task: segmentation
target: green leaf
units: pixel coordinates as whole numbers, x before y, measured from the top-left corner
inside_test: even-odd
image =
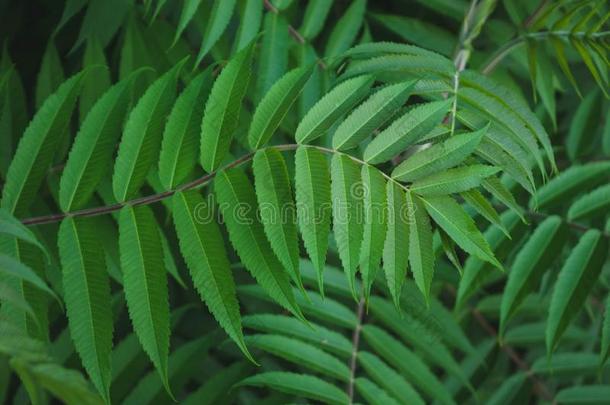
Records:
[[[492,224],[497,226],[505,232],[510,237],[508,231],[504,228],[499,215],[489,200],[477,189],[470,189],[472,190],[465,191],[460,194],[466,203],[472,207],[481,215]]]
[[[563,44],[560,38],[550,36],[550,39],[549,39],[555,50],[557,61],[561,69],[570,82],[574,88],[577,94],[582,98],[582,95],[579,88],[575,78],[574,77],[569,66],[565,53],[565,49]]]
[[[174,102],[176,91],[176,82],[178,74],[187,59],[184,59],[169,71],[153,82],[140,99],[129,115],[124,129],[115,164],[112,182],[114,195],[117,201],[122,202],[134,197],[144,183],[151,167],[158,159],[162,138],[163,126],[167,116]]]
[[[513,402],[518,400],[521,390],[527,380],[526,374],[522,372],[519,372],[506,379],[501,384],[490,397],[487,401],[487,404],[492,405],[501,405]]]
[[[106,67],[103,69],[98,69],[95,75],[89,75],[84,78],[82,91],[79,102],[79,121],[82,125],[89,111],[98,100],[111,86],[111,82],[110,71],[106,68],[108,64],[105,57],[103,49],[96,38],[90,38],[87,42],[83,58],[83,69],[90,67]]]
[[[590,291],[594,286],[606,257],[608,244],[601,232],[596,230],[588,230],[581,238],[570,254],[559,274],[551,300],[546,332],[546,344],[548,354],[552,353],[566,328],[581,308]]]
[[[172,47],[177,43],[184,30],[195,15],[200,4],[202,0],[184,0],[183,3],[174,38],[172,45]]]
[[[0,272],[5,276],[13,277],[29,283],[41,290],[47,293],[61,304],[61,302],[55,293],[45,282],[40,276],[25,264],[12,257],[5,254],[0,254]]]
[[[535,346],[539,347],[544,344],[546,323],[544,322],[536,322],[534,323],[522,323],[511,328],[503,337],[503,344],[514,346]],[[575,326],[569,326],[566,330],[562,338],[562,343],[569,344],[577,344],[590,338],[591,336],[588,332]]]
[[[374,21],[379,23],[388,30],[397,35],[405,42],[409,43],[447,55],[449,55],[454,51],[455,45],[455,36],[446,30],[435,25],[425,22],[420,19],[403,16],[386,14],[374,14],[370,15]],[[461,18],[464,13],[460,13]]]
[[[48,253],[46,249],[38,240],[32,231],[24,225],[17,219],[10,214],[7,210],[0,208],[0,234],[6,234],[38,247],[43,253],[48,256]]]
[[[329,170],[327,160],[323,153],[313,148],[301,146],[297,149],[295,156],[295,180],[297,212],[297,220],[306,250],[317,272],[320,294],[324,294],[323,274],[328,246],[328,238],[330,231],[331,213],[331,191]]]
[[[240,17],[240,23],[236,34],[235,45],[235,52],[239,52],[251,43],[258,34],[261,24],[263,13],[263,4],[257,0],[241,0],[239,5]]]
[[[554,397],[558,404],[569,404],[573,405],[582,404],[604,404],[610,396],[610,387],[607,385],[584,385],[580,386],[574,386],[561,389]]]
[[[95,38],[100,42],[101,46],[105,48],[114,36],[124,21],[127,14],[133,6],[132,2],[121,0],[90,0],[85,16],[84,16],[78,38],[70,52],[74,52],[86,39]]]
[[[447,390],[421,359],[397,340],[383,330],[373,325],[365,325],[362,329],[363,336],[373,349],[400,372],[407,380],[427,394],[431,398],[436,399],[445,404],[453,404],[455,403]]]
[[[204,101],[210,93],[213,77],[213,64],[210,67],[193,79],[178,98],[170,113],[164,130],[159,159],[159,176],[165,190],[171,190],[185,180],[195,167],[199,154],[200,128],[204,107]]]
[[[298,303],[304,314],[322,321],[331,326],[344,328],[349,330],[353,330],[357,323],[357,319],[352,309],[339,302],[327,297],[323,298],[320,294],[312,291],[308,291],[307,299],[300,294],[298,290],[294,287],[296,302]],[[275,303],[263,289],[257,285],[237,286],[238,293],[261,300],[268,302]],[[310,324],[303,323],[306,327]],[[346,296],[349,296],[349,292],[347,292]],[[343,280],[343,273],[341,277]]]
[[[459,204],[455,200],[448,196],[441,196],[437,197],[426,197],[423,201],[426,209],[432,218],[462,249],[470,254],[490,263],[502,271],[502,265],[498,262],[484,237],[477,228],[473,221]]]
[[[483,188],[491,194],[495,198],[503,204],[508,207],[521,218],[522,222],[527,223],[523,213],[523,209],[521,207],[516,201],[513,195],[508,189],[501,181],[498,177],[493,176],[483,180],[482,184]]]
[[[331,170],[332,188],[333,230],[340,258],[347,276],[349,286],[355,299],[358,300],[359,292],[355,290],[355,282],[364,230],[362,218],[364,211],[362,196],[362,192],[357,189],[360,185],[360,170],[357,163],[345,154],[334,154],[332,158]]]
[[[429,218],[421,199],[410,192],[406,192],[406,196],[408,217],[409,225],[409,261],[414,278],[417,285],[428,303],[430,298],[430,290],[434,272],[434,255],[432,239],[432,231]]]
[[[79,12],[82,8],[86,6],[89,0],[67,0],[65,4],[59,23],[56,25],[54,33],[57,34],[66,23]]]
[[[107,403],[110,399],[110,387],[111,369],[110,356],[112,348],[113,328],[112,310],[109,304],[111,300],[109,279],[105,267],[105,259],[103,250],[99,248],[96,233],[96,218],[67,218],[62,223],[59,230],[58,242],[62,266],[64,294],[71,336],[84,367],[98,391]]]
[[[91,108],[76,136],[61,177],[59,187],[59,201],[61,209],[66,213],[84,207],[94,193],[103,177],[107,175],[112,163],[112,158],[128,108],[135,74],[111,87]]]
[[[102,399],[95,393],[91,390],[90,385],[79,372],[61,366],[53,363],[30,363],[19,357],[13,357],[10,362],[11,367],[18,373],[22,381],[27,380],[31,384],[24,384],[33,403],[38,403],[37,398],[32,392],[34,381],[37,386],[43,387],[64,403],[68,405],[100,405],[104,403]]]
[[[310,344],[294,339],[280,335],[264,334],[250,335],[246,338],[249,345],[265,351],[288,361],[296,365],[344,382],[348,381],[350,377],[350,371],[344,362]]]
[[[355,105],[367,95],[374,81],[372,76],[365,75],[346,80],[335,87],[320,99],[306,114],[301,121],[296,129],[295,138],[298,143],[307,143],[314,140],[325,134],[332,126],[336,122]]]
[[[287,21],[283,16],[278,13],[269,12],[265,14],[258,68],[258,73],[256,83],[256,100],[260,100],[278,80],[286,73],[288,66],[290,35]]]
[[[236,387],[246,386],[267,387],[273,390],[331,404],[345,405],[349,402],[347,395],[341,390],[333,385],[317,377],[289,372],[281,372],[276,371],[260,373],[249,377],[236,384]]]
[[[568,377],[569,381],[575,378],[591,377],[595,377],[599,364],[599,359],[597,355],[593,353],[580,351],[582,352],[563,352],[555,354],[551,359],[547,356],[542,356],[535,360],[531,366],[532,371],[541,376],[554,376],[555,378]]]
[[[397,180],[405,182],[411,182],[441,171],[458,165],[463,162],[466,158],[472,154],[486,134],[488,127],[482,129],[474,132],[461,134],[453,136],[446,141],[432,146],[412,155],[395,168],[392,173],[392,177]]]
[[[239,168],[221,172],[214,180],[215,193],[233,245],[244,265],[256,280],[273,299],[300,319],[304,319],[295,299],[288,277],[282,265],[276,257],[265,235],[263,227],[256,215],[257,208],[255,190],[244,173]]]
[[[366,0],[355,0],[350,5],[346,11],[336,23],[327,41],[324,55],[328,58],[333,58],[338,56],[349,48],[355,41],[363,21],[366,8]]]
[[[431,328],[424,322],[417,319],[409,313],[407,308],[406,314],[400,314],[392,308],[392,304],[387,300],[377,297],[372,297],[370,309],[373,315],[380,320],[381,324],[385,326],[388,331],[393,331],[401,338],[403,342],[407,343],[425,358],[457,378],[466,385],[470,384],[464,370],[456,361],[447,347],[446,347],[438,333]],[[434,316],[430,311],[425,316]],[[422,311],[429,311],[427,308]]]
[[[594,162],[583,165],[573,165],[540,188],[534,197],[529,202],[530,207],[537,207],[538,209],[549,208],[570,200],[576,195],[584,190],[588,190],[595,186],[607,180],[610,169],[610,162],[605,162]]]
[[[499,333],[502,337],[507,322],[512,316],[529,293],[533,292],[538,285],[545,271],[549,268],[561,251],[567,239],[568,233],[560,218],[552,215],[539,225],[518,253],[511,268],[502,298],[500,317],[500,328]]]
[[[35,313],[35,317],[31,317],[24,312],[5,303],[0,308],[0,318],[13,324],[13,328],[21,335],[27,335],[42,341],[49,341],[49,329],[48,316],[49,305],[48,294],[43,293],[40,288],[26,279],[31,277],[27,269],[31,269],[41,280],[46,278],[45,270],[46,266],[43,256],[35,246],[15,238],[0,235],[0,251],[12,258],[7,263],[7,267],[4,272],[0,272],[0,281],[9,288],[17,293],[20,298],[28,303]]]
[[[213,375],[206,379],[204,383],[196,390],[188,395],[181,403],[185,405],[211,405],[230,401],[234,394],[231,390],[232,386],[252,372],[250,365],[244,362],[237,362],[223,368]]]
[[[234,133],[237,128],[242,102],[247,89],[250,77],[252,55],[255,43],[253,41],[249,46],[237,53],[224,68],[214,83],[207,102],[201,124],[201,150],[200,161],[202,166],[207,172],[211,172],[219,166],[227,155]]]
[[[526,226],[514,212],[510,211],[505,211],[501,216],[502,225],[508,233],[498,226],[493,225],[487,228],[484,236],[491,249],[499,260],[504,260],[521,237],[526,230]],[[470,256],[466,261],[463,274],[459,284],[455,306],[456,311],[461,310],[469,298],[476,292],[481,290],[484,283],[490,277],[500,275],[492,271],[491,264],[474,256]],[[501,304],[498,300],[498,309]],[[512,240],[508,235],[512,235]]]
[[[169,378],[173,386],[181,386],[185,385],[184,377],[181,376],[194,369],[194,365],[198,363],[199,359],[207,355],[211,348],[218,342],[219,336],[216,329],[200,337],[188,341],[182,344],[170,354],[169,359],[170,363],[168,373]],[[162,391],[162,384],[157,373],[151,371],[143,376],[137,383],[128,396],[121,401],[125,405],[137,405],[145,403],[149,404],[172,401]]]
[[[455,248],[455,244],[447,234],[442,229],[438,229],[438,231],[444,253],[447,258],[451,263],[458,271],[461,277],[464,273],[462,264]]]
[[[383,266],[386,276],[387,283],[393,300],[397,308],[400,308],[399,300],[402,288],[406,275],[409,258],[409,249],[407,249],[409,241],[410,226],[408,209],[405,190],[396,183],[388,180],[386,190],[388,211],[387,212],[387,232],[384,244],[383,253]]]
[[[1,207],[18,217],[24,215],[34,199],[52,161],[60,140],[66,132],[77,97],[81,89],[82,79],[86,73],[82,72],[73,76],[61,85],[55,93],[47,98],[24,132],[8,170],[2,196]]]
[[[236,0],[215,0],[211,10],[209,18],[207,22],[205,31],[202,35],[203,39],[200,50],[195,61],[195,68],[199,65],[202,60],[209,52],[223,34],[227,27],[233,14],[236,2]]]
[[[370,97],[353,111],[338,127],[333,136],[333,148],[339,150],[346,150],[355,147],[390,118],[402,107],[409,97],[415,84],[415,81],[409,81],[388,86],[378,91]]]
[[[546,175],[536,141],[540,143],[544,150],[553,170],[557,171],[553,149],[548,135],[544,127],[526,103],[511,91],[488,77],[473,71],[468,70],[461,73],[460,78],[461,89],[458,97],[472,105],[477,105],[476,109],[486,115],[494,122],[500,124],[507,129],[510,136],[536,158],[542,175]]]
[[[255,178],[255,187],[261,219],[265,233],[273,251],[281,262],[295,284],[304,291],[299,270],[299,250],[296,223],[296,206],[293,199],[290,181],[286,164],[280,152],[275,149],[266,149],[257,151],[253,160],[253,170]]]
[[[126,206],[120,211],[119,226],[119,246],[125,296],[130,317],[136,334],[143,348],[155,366],[167,391],[171,395],[167,376],[170,332],[169,325],[169,312],[167,278],[163,263],[162,245],[159,232],[152,210],[146,206]]]
[[[554,81],[555,75],[553,72],[553,62],[544,47],[540,47],[542,48],[537,50],[537,58],[538,62],[537,67],[537,75],[540,79],[536,81],[536,89],[539,94],[543,104],[551,119],[554,129],[557,130],[556,103]]]
[[[594,141],[599,123],[598,118],[600,114],[600,110],[599,91],[590,91],[578,106],[570,122],[570,125],[566,139],[566,149],[569,159],[574,162],[589,150],[590,146]]]
[[[257,149],[266,144],[280,125],[292,105],[303,89],[303,87],[311,75],[312,69],[307,67],[303,67],[294,69],[287,73],[272,86],[258,105],[252,119],[248,135],[249,144],[252,149]]]
[[[231,271],[230,263],[225,252],[224,243],[219,227],[214,221],[214,213],[212,207],[203,199],[198,191],[178,192],[173,198],[172,212],[182,254],[189,268],[195,287],[215,318],[248,359],[254,362],[244,342],[238,301],[236,295],[235,285]]]
[[[299,29],[299,31],[305,39],[310,40],[314,39],[322,30],[324,28],[324,24],[334,1],[332,0],[312,0],[307,3],[302,23]]]
[[[605,214],[610,206],[610,185],[606,185],[600,187],[585,195],[577,199],[570,207],[568,214],[569,221],[587,219],[596,217],[596,216]]]
[[[262,332],[273,334],[281,334],[302,340],[323,349],[334,353],[346,359],[351,356],[352,348],[351,342],[345,337],[339,333],[316,324],[312,323],[308,325],[292,317],[283,315],[269,314],[256,314],[243,317],[243,325],[247,328]]]
[[[45,101],[51,94],[55,93],[59,86],[64,82],[65,78],[59,55],[53,39],[52,37],[48,43],[45,51],[43,55],[40,70],[37,77],[35,92],[36,108],[38,111]]]
[[[358,353],[358,362],[370,377],[374,381],[378,384],[397,400],[401,403],[407,405],[411,404],[422,405],[425,403],[418,393],[410,384],[407,380],[375,355],[368,352],[362,351]]]
[[[386,197],[386,182],[381,172],[375,168],[368,165],[363,165],[361,169],[362,189],[364,209],[364,223],[363,238],[360,253],[360,270],[364,287],[364,297],[367,302],[373,282],[376,278],[376,274],[380,266],[380,262],[383,254],[384,244],[387,230],[386,217],[387,204]]]
[[[363,377],[359,377],[355,379],[355,385],[357,390],[363,397],[367,402],[373,405],[377,405],[390,404],[390,405],[399,404],[396,400],[388,395],[385,391],[369,380]]]
[[[602,329],[601,345],[600,358],[600,366],[604,365],[610,355],[610,298],[607,298]]]
[[[497,173],[499,168],[487,165],[473,164],[473,165],[458,167],[434,174],[414,182],[410,188],[415,193],[422,196],[439,196],[462,192],[478,187],[483,180]]]
[[[372,164],[376,164],[385,162],[397,155],[429,133],[433,128],[439,124],[448,111],[452,103],[451,99],[447,100],[431,102],[417,106],[410,110],[395,121],[380,133],[369,143],[364,152],[364,160]]]
[[[524,147],[512,136],[510,131],[495,123],[488,128],[485,138],[482,139],[476,150],[476,154],[493,165],[501,168],[531,194],[533,194],[536,186],[531,167],[532,163],[531,154],[525,151]],[[485,125],[486,119],[479,113],[472,111],[459,111],[457,115],[458,119],[470,128],[480,128]]]

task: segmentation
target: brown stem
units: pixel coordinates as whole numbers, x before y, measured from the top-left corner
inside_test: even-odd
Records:
[[[217,170],[203,176],[190,182],[179,186],[175,189],[165,191],[151,195],[113,204],[106,206],[84,209],[76,211],[48,215],[28,218],[21,221],[24,225],[38,225],[51,223],[60,221],[67,217],[88,217],[106,214],[117,211],[126,206],[131,206],[146,205],[163,200],[172,196],[177,192],[194,189],[207,183],[215,177],[219,172],[240,166],[240,165],[249,161],[253,158],[255,152],[251,152]],[[294,144],[285,144],[271,147],[280,151],[297,149],[298,145]]]
[[[350,361],[350,376],[349,381],[347,387],[347,392],[349,400],[349,405],[353,404],[354,391],[355,375],[356,370],[357,366],[357,357],[359,345],[360,337],[364,315],[364,304],[365,302],[364,297],[361,297],[358,303],[357,308],[357,323],[354,329],[352,337],[352,351]]]

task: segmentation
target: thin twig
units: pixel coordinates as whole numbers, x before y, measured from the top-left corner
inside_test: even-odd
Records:
[[[212,172],[185,184],[180,185],[174,189],[106,206],[91,208],[75,211],[28,218],[21,221],[24,225],[38,225],[51,223],[60,221],[67,217],[90,217],[109,213],[117,211],[126,206],[131,206],[146,205],[166,199],[178,192],[194,189],[204,185],[211,181],[218,173],[233,168],[237,167],[252,160],[256,152],[251,152]],[[280,151],[285,151],[294,150],[301,146],[315,149],[328,154],[340,154],[348,157],[361,165],[370,165],[369,163],[348,154],[337,150],[315,145],[285,144],[270,146],[258,150],[274,149]],[[409,190],[407,186],[399,182],[380,170],[381,174],[389,181],[394,183],[406,191]]]
[[[350,376],[349,381],[347,387],[347,392],[349,400],[349,404],[353,404],[354,391],[355,375],[356,370],[357,366],[357,357],[359,345],[360,337],[364,316],[364,304],[365,302],[364,297],[361,296],[357,306],[357,323],[354,329],[352,337],[352,351],[350,361]]]

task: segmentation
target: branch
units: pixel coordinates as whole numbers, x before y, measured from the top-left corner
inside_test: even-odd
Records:
[[[249,153],[226,165],[212,172],[190,182],[180,185],[174,189],[106,206],[91,208],[75,211],[28,218],[21,221],[24,225],[39,225],[57,222],[67,217],[89,217],[101,215],[117,211],[126,206],[131,206],[146,205],[160,201],[170,197],[178,192],[195,189],[208,183],[219,173],[226,170],[237,167],[252,160],[256,151]],[[315,145],[284,144],[265,147],[258,150],[274,149],[281,151],[286,151],[295,150],[300,146],[312,148],[328,154],[343,154],[361,165],[369,165],[369,163],[350,155],[337,150]],[[394,179],[379,169],[383,177],[389,181],[393,182],[406,191],[408,191],[408,187]]]
[[[350,376],[347,388],[347,392],[349,399],[349,405],[353,404],[354,390],[355,375],[357,364],[357,356],[359,344],[361,330],[364,317],[364,303],[365,301],[363,297],[361,297],[358,303],[357,308],[357,323],[354,329],[352,339],[352,351],[350,361]]]

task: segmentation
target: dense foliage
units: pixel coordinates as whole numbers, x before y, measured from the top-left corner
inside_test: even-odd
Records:
[[[44,404],[58,400],[68,404],[131,403],[275,403],[302,402],[391,404],[456,403],[610,403],[610,268],[607,264],[610,231],[609,4],[602,0],[369,0],[68,0],[22,1],[0,0],[0,181],[0,402]]]

